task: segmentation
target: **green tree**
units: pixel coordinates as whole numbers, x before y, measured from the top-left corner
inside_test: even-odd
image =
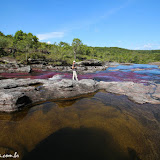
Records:
[[[16,32],[14,36],[14,39],[17,41],[23,40],[23,38],[24,34],[22,30],[20,30]]]
[[[10,43],[9,39],[4,36],[0,36],[0,48],[4,48],[8,47],[9,43]]]
[[[82,41],[80,39],[76,38],[74,38],[72,42],[72,45],[74,56],[75,61],[76,59],[77,54],[81,51]]]
[[[0,32],[0,36],[5,36],[1,31]]]

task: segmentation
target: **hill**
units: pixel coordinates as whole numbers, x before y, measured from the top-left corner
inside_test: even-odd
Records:
[[[12,35],[4,35],[1,31],[0,34],[0,57],[11,57],[15,59],[21,63],[28,63],[28,60],[36,59],[50,61],[51,64],[61,65],[64,64],[71,64],[74,59],[77,61],[93,59],[97,59],[103,61],[113,62],[126,63],[149,63],[153,62],[160,61],[160,50],[132,50],[115,47],[93,47],[83,44],[81,40],[77,38],[73,39],[73,41],[71,45],[65,42],[56,43],[52,44],[48,44],[43,42],[39,42],[38,38],[34,35],[31,33],[25,33],[21,30],[16,32],[14,36]]]

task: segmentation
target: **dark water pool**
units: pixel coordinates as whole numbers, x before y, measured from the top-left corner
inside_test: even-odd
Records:
[[[23,109],[21,111],[10,114],[0,113],[0,153],[9,153],[18,152],[20,159],[26,160],[45,159],[62,160],[66,159],[75,160],[120,160],[136,160],[140,159],[145,160],[158,160],[160,157],[160,105],[154,105],[148,104],[142,105],[136,104],[127,99],[125,96],[110,94],[100,90],[99,92],[76,99],[53,102],[47,102]]]

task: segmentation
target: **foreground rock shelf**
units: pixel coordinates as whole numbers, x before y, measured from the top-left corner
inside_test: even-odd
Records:
[[[79,81],[75,81],[68,79],[64,79],[60,81],[56,80],[52,80],[38,79],[34,80],[30,79],[8,79],[4,80],[1,80],[0,87],[0,111],[9,112],[16,111],[21,108],[30,104],[32,104],[44,101],[61,99],[62,98],[70,98],[86,94],[95,92],[101,89],[103,89],[107,91],[112,93],[126,95],[131,100],[140,104],[149,103],[156,104],[160,104],[160,84],[157,84],[151,83],[147,85],[141,83],[127,82],[97,82],[91,79],[84,79]]]

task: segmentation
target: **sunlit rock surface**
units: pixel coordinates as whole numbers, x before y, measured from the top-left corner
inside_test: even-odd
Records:
[[[46,100],[65,98],[69,98],[86,94],[94,92],[98,90],[97,82],[91,79],[85,80],[75,81],[68,79],[64,79],[60,81],[44,80],[40,80],[20,79],[16,79],[18,80],[12,79],[8,79],[6,80],[1,80],[0,91],[0,111],[13,111],[18,110],[18,108],[31,104],[42,101],[48,101]]]
[[[141,83],[127,82],[102,82],[102,80],[99,84],[99,88],[101,89],[105,89],[108,92],[119,94],[125,95],[128,96],[129,99],[141,104],[145,103],[160,104],[160,98],[159,100],[160,94],[160,85],[151,83],[151,84],[146,85]]]
[[[0,89],[0,111],[13,111],[18,110],[18,109],[27,105],[32,104],[43,101],[59,99],[64,98],[69,98],[79,96],[85,94],[92,93],[99,90],[100,89],[104,89],[108,92],[125,95],[130,99],[136,102],[141,104],[145,103],[160,104],[159,94],[160,92],[160,84],[156,84],[152,83],[146,85],[146,84],[130,82],[104,82],[102,81],[98,82],[94,80],[90,79],[84,79],[79,81],[75,81],[70,79],[54,80],[38,79],[34,80],[28,79],[7,79],[5,80],[1,80]]]

